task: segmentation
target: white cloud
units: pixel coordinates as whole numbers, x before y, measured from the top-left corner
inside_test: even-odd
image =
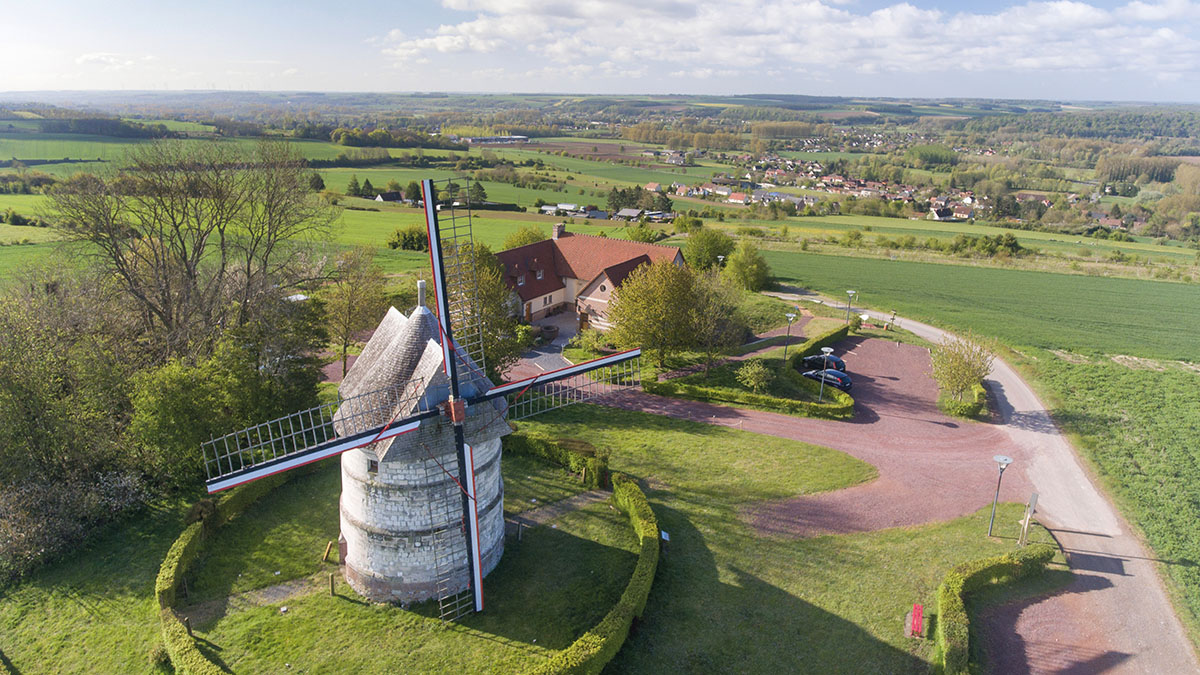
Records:
[[[128,68],[134,65],[134,60],[119,54],[107,52],[95,52],[82,54],[75,59],[76,64],[91,66],[100,66],[103,70],[112,71]]]
[[[383,53],[401,65],[453,57],[469,72],[488,70],[490,79],[516,82],[526,76],[642,78],[657,76],[694,80],[762,75],[767,69],[813,78],[833,72],[916,75],[952,72],[1036,74],[1043,71],[1087,74],[1152,72],[1163,74],[1193,73],[1200,60],[1200,45],[1195,35],[1200,19],[1200,6],[1188,0],[1165,0],[1154,4],[1136,0],[1113,10],[1074,0],[1033,1],[989,11],[947,11],[901,2],[872,11],[857,9],[853,3],[830,0],[703,0],[695,3],[667,0],[441,0],[448,9],[474,13],[468,20],[442,25],[419,36],[393,29],[384,40]]]

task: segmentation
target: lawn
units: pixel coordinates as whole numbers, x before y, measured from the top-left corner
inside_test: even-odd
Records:
[[[645,477],[652,505],[671,542],[661,561],[644,620],[608,670],[624,673],[700,672],[928,672],[930,644],[904,638],[902,620],[912,601],[934,606],[934,591],[946,571],[961,561],[1001,553],[1009,545],[984,538],[988,510],[949,522],[863,534],[797,540],[759,535],[741,517],[743,509],[760,501],[835,489],[871,479],[874,469],[845,455],[818,447],[719,427],[590,406],[575,406],[524,421],[529,429],[555,435],[571,434],[612,450],[612,467]],[[1021,506],[1004,504],[999,522],[1015,523]]]

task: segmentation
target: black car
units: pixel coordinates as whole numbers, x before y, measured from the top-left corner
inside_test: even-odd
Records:
[[[826,385],[832,386],[844,391],[849,391],[853,385],[850,376],[842,371],[831,369],[822,370],[812,370],[802,373],[804,377],[819,381],[823,379]]]
[[[844,360],[831,354],[826,358],[822,353],[803,357],[802,361],[804,368],[818,370],[828,368],[840,371],[844,373],[848,371]]]

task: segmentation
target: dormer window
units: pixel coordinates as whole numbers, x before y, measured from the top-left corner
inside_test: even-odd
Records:
[[[526,275],[522,274],[518,276],[517,283],[518,286],[522,286],[525,285],[525,276]]]
[[[544,275],[543,270],[537,270],[536,273],[536,279],[538,280],[542,280]]]

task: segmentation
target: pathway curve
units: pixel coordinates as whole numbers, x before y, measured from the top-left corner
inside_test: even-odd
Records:
[[[612,495],[611,491],[599,490],[594,490],[585,492],[527,511],[515,515],[507,519],[512,523],[521,525],[525,527],[533,527],[547,523],[567,513],[584,508],[590,505],[608,500]]]
[[[997,479],[993,454],[1008,454],[1017,461],[1005,474],[1001,499],[1025,502],[1032,490],[1039,493],[1038,517],[1062,544],[1075,575],[1069,587],[1051,596],[1004,607],[985,615],[983,631],[991,671],[999,673],[1200,673],[1193,649],[1165,594],[1153,560],[1106,497],[1098,489],[1036,395],[1009,365],[998,359],[986,383],[1000,418],[991,424],[951,420],[936,409],[936,386],[930,377],[927,349],[883,340],[855,338],[844,343],[855,386],[856,419],[846,422],[813,419],[665,398],[629,390],[610,395],[602,403],[809,442],[841,450],[878,467],[878,480],[825,495],[804,496],[759,505],[743,515],[762,530],[782,536],[853,532],[951,519],[988,505]],[[947,333],[916,321],[902,320],[902,327],[931,342],[939,342]],[[803,300],[803,296],[783,294],[786,299]]]

